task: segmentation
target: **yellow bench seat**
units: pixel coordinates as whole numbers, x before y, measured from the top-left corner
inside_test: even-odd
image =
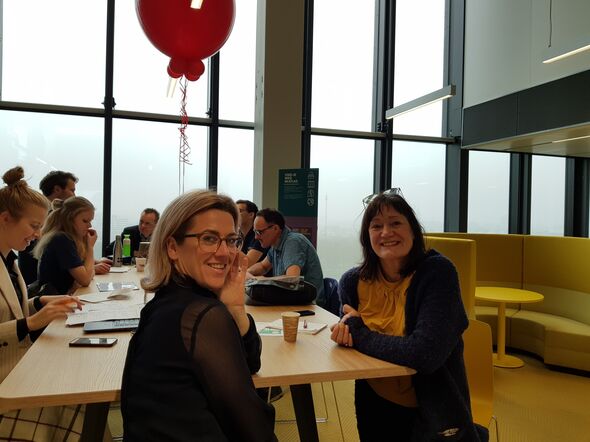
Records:
[[[506,323],[510,322],[510,342],[511,347],[534,352],[543,358],[545,363],[569,367],[586,371],[590,371],[590,325],[571,319],[553,314],[524,310],[520,310],[510,317]]]

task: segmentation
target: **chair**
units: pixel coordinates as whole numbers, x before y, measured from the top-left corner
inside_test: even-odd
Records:
[[[428,248],[433,248],[446,257],[453,263],[458,273],[461,295],[466,313],[470,319],[475,319],[475,298],[476,276],[476,242],[473,240],[430,236],[426,236],[425,239]]]
[[[337,316],[340,316],[341,308],[341,301],[338,294],[338,281],[333,278],[324,278],[324,293],[326,301],[324,308],[332,313]]]
[[[487,323],[470,318],[468,329],[463,333],[464,349],[464,359],[470,393],[472,414],[474,422],[488,428],[493,418],[495,424],[496,440],[499,441],[498,425],[496,417],[493,413],[493,366],[492,339],[491,328]]]

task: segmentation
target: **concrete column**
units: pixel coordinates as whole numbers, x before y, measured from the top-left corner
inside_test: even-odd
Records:
[[[258,0],[256,48],[256,81],[254,159],[254,201],[261,207],[278,207],[278,169],[297,168],[301,166],[301,125],[303,70],[304,0]]]

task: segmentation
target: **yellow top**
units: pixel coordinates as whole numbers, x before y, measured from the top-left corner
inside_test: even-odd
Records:
[[[396,282],[388,282],[381,274],[378,280],[369,282],[359,279],[358,287],[359,301],[359,312],[363,321],[370,330],[393,336],[403,336],[405,332],[405,306],[408,288],[413,275],[404,278]],[[408,407],[417,407],[417,400],[410,376],[400,376],[398,377],[368,379],[368,383],[378,395],[392,402]]]
[[[476,287],[475,295],[476,299],[495,302],[522,303],[533,303],[542,301],[545,297],[541,294],[533,291],[507,287]]]

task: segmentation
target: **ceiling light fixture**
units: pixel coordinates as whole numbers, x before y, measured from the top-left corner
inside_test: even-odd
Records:
[[[191,0],[191,8],[196,9],[200,9],[204,0]]]
[[[453,97],[456,93],[456,89],[455,85],[448,85],[443,88],[420,97],[400,105],[387,110],[386,113],[386,119],[391,119],[406,113],[428,105],[438,101]]]
[[[588,44],[577,48],[561,54],[544,60],[543,61],[544,64],[552,63],[577,54],[585,51],[590,49],[590,44]]]
[[[552,143],[558,143],[570,141],[583,139],[590,138],[590,135],[586,135],[586,136],[575,137],[563,139],[552,141]]]

